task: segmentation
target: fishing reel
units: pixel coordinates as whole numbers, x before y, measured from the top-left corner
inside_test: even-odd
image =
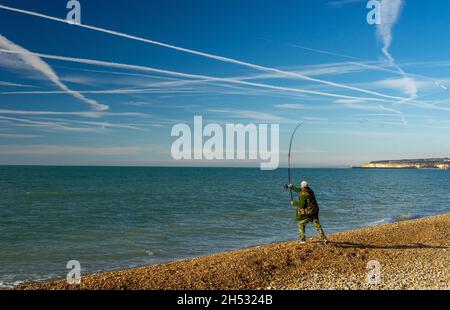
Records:
[[[286,190],[290,189],[289,188],[288,184],[284,184],[283,188]]]

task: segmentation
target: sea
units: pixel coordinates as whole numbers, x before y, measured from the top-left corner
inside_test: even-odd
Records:
[[[69,270],[66,263],[75,259],[81,264],[81,275],[190,258],[262,244],[296,239],[298,232],[294,216],[295,208],[291,207],[289,192],[282,188],[287,181],[287,168],[268,171],[250,168],[80,167],[15,166],[0,166],[0,288],[12,288],[29,282],[65,278]],[[307,180],[315,192],[320,208],[320,219],[326,234],[450,212],[450,171],[439,170],[341,169],[292,169],[292,183]],[[308,236],[315,236],[314,227],[307,226]]]

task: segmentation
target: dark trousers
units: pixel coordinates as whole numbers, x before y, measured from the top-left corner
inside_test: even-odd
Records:
[[[305,230],[306,226],[310,221],[314,227],[315,227],[320,238],[323,241],[327,240],[327,239],[323,230],[320,223],[318,213],[314,213],[316,214],[306,215],[300,215],[298,219],[297,219],[299,230],[299,236],[300,240],[305,240]]]

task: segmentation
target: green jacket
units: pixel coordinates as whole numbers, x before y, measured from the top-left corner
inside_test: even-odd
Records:
[[[296,218],[298,219],[300,217],[304,215],[310,215],[318,213],[319,211],[318,203],[317,203],[314,192],[308,187],[301,189],[293,185],[291,189],[300,195],[298,201],[294,200],[293,202],[294,204],[297,208]]]

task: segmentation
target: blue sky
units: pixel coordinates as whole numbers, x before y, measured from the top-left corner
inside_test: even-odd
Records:
[[[299,121],[306,122],[294,144],[295,165],[308,167],[349,166],[372,160],[449,156],[450,110],[450,63],[449,55],[450,3],[446,1],[417,1],[385,0],[382,11],[387,17],[380,27],[366,23],[367,1],[350,0],[336,1],[128,1],[81,1],[81,24],[100,28],[108,32],[85,28],[0,8],[0,164],[135,165],[252,165],[247,162],[174,162],[170,156],[170,147],[175,138],[170,136],[172,126],[178,123],[192,123],[194,115],[202,115],[205,123],[280,123],[281,163],[285,162],[290,133]],[[0,0],[1,5],[64,19],[67,13],[66,0],[46,0],[16,1]],[[124,37],[117,33],[127,34],[154,42]]]

